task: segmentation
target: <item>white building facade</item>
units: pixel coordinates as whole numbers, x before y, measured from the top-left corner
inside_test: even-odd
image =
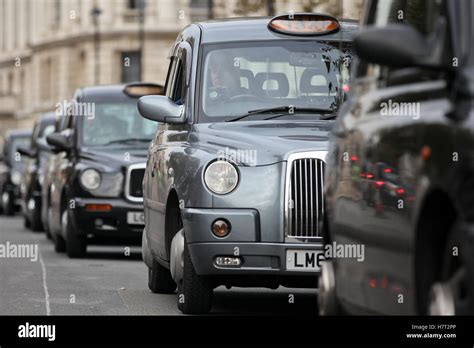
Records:
[[[77,87],[98,84],[113,84],[139,80],[141,76],[146,82],[164,83],[168,66],[167,54],[179,31],[192,21],[207,19],[210,15],[215,18],[248,15],[267,15],[271,10],[278,13],[313,9],[358,19],[361,0],[277,0],[269,7],[266,0],[0,0],[0,135],[10,128],[28,127],[40,113],[54,110],[57,103],[70,99]],[[142,1],[146,5],[142,11]]]

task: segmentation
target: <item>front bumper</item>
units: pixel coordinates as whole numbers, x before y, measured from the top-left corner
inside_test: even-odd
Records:
[[[130,212],[143,212],[143,207],[142,203],[130,203],[122,199],[73,198],[75,206],[72,210],[70,208],[72,221],[78,234],[85,236],[98,242],[105,241],[110,243],[115,241],[120,244],[123,243],[130,243],[136,245],[140,245],[144,224],[128,224],[126,215]],[[106,212],[93,212],[86,209],[87,205],[110,205],[112,209]]]
[[[285,242],[284,232],[278,233],[279,240],[265,240],[262,235],[261,226],[270,225],[261,220],[258,211],[254,209],[203,209],[187,208],[182,210],[185,235],[191,258],[196,271],[200,275],[251,275],[300,276],[313,276],[319,274],[319,269],[306,270],[302,271],[287,270],[287,250],[300,250],[323,251],[323,240],[311,243]],[[224,238],[217,238],[211,231],[211,226],[214,220],[224,218],[232,225],[230,234]],[[216,265],[216,258],[222,256],[238,256],[241,261],[241,265],[237,267],[223,267]]]
[[[200,275],[264,275],[287,276],[314,276],[319,274],[319,271],[294,271],[286,269],[286,254],[287,250],[308,250],[323,251],[323,243],[265,243],[261,242],[251,243],[215,243],[200,243],[188,244],[190,254],[196,273]],[[242,262],[241,266],[237,267],[221,267],[216,265],[215,261],[218,256],[234,256],[237,252]]]

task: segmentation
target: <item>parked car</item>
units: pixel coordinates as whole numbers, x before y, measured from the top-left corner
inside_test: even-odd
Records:
[[[357,24],[342,22],[326,15],[292,14],[272,18],[222,20],[191,24],[180,33],[172,50],[165,96],[145,96],[138,101],[138,108],[143,117],[163,123],[151,144],[143,183],[145,219],[142,248],[144,260],[149,269],[149,288],[155,293],[173,293],[178,286],[178,307],[185,313],[205,313],[211,309],[213,289],[220,285],[276,288],[281,285],[292,287],[316,287],[319,268],[315,260],[322,247],[320,224],[324,210],[322,195],[324,163],[332,121],[347,91],[351,53],[351,39],[357,29]]]
[[[159,94],[162,90],[161,86],[150,84],[132,84],[89,87],[78,89],[67,108],[64,130],[48,135],[47,140],[57,154],[55,170],[51,175],[48,223],[56,251],[66,251],[68,256],[72,258],[84,257],[89,244],[125,245],[139,244],[144,223],[143,212],[142,183],[148,146],[156,131],[158,124],[139,118],[136,105],[138,97],[149,94]]]
[[[48,238],[52,239],[50,231],[53,228],[49,226],[50,219],[50,215],[52,211],[50,203],[51,197],[51,186],[54,174],[59,171],[59,165],[66,155],[66,151],[57,151],[55,148],[47,158],[44,165],[44,176],[43,183],[41,187],[41,218],[42,224],[46,232]],[[57,115],[55,123],[55,128],[54,132],[61,132],[66,129],[68,118]]]
[[[320,310],[322,314],[351,313],[408,314],[474,314],[474,227],[471,216],[474,188],[472,181],[474,174],[474,114],[473,110],[474,84],[474,51],[472,45],[473,27],[474,13],[471,1],[430,1],[408,0],[403,2],[375,0],[367,4],[364,24],[370,26],[357,36],[354,44],[358,59],[355,65],[350,97],[342,109],[333,129],[327,161],[325,194],[326,202],[325,245],[360,245],[366,247],[363,262],[347,257],[333,257],[323,263],[320,279]],[[378,193],[375,199],[374,187],[361,180],[358,168],[374,168],[380,173],[376,184]],[[405,14],[400,22],[399,13]]]
[[[44,166],[47,158],[51,153],[50,148],[46,142],[46,136],[54,130],[54,124],[55,118],[54,113],[47,113],[39,117],[34,126],[29,146],[19,147],[18,152],[26,158],[24,170],[22,174],[21,187],[21,192],[24,221],[25,227],[29,228],[33,231],[42,231],[43,227],[41,221],[41,188],[44,176]]]
[[[24,169],[24,159],[18,152],[18,148],[22,146],[27,146],[31,140],[31,130],[23,129],[16,129],[8,132],[4,138],[3,147],[0,153],[0,212],[6,215],[13,215],[16,210],[21,207],[20,200],[20,190],[21,176]]]

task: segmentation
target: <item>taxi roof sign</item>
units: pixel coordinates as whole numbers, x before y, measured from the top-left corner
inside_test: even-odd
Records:
[[[157,84],[149,83],[133,83],[126,85],[124,89],[125,94],[129,95],[131,97],[140,97],[146,95],[162,95],[164,91],[164,90],[163,86]]]
[[[340,24],[338,20],[330,15],[314,13],[291,13],[287,14],[281,15],[272,18],[268,24],[268,28],[273,31],[283,34],[302,36],[315,36],[328,34],[336,32],[340,30]]]

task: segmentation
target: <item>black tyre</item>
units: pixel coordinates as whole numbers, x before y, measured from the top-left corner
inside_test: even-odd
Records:
[[[442,264],[440,277],[432,284],[429,294],[429,298],[428,313],[432,315],[470,315],[474,314],[474,291],[472,279],[469,275],[473,272],[469,268],[469,260],[470,256],[464,247],[468,244],[467,229],[462,227],[461,222],[455,222],[450,232],[442,258]]]
[[[53,239],[55,251],[58,253],[62,253],[66,251],[66,245],[64,240],[62,236],[58,235],[56,235],[51,239]]]
[[[9,216],[10,216],[14,215],[15,211],[14,206],[14,200],[13,193],[8,191],[3,193],[2,200],[3,214]]]
[[[213,286],[210,278],[205,276],[201,276],[196,273],[189,253],[187,244],[185,243],[183,259],[184,259],[183,279],[178,287],[178,307],[184,314],[204,314],[209,312],[212,306],[213,290]]]
[[[86,255],[87,249],[87,245],[85,237],[78,235],[78,230],[77,232],[71,221],[70,213],[66,210],[63,214],[62,223],[66,237],[65,240],[66,247],[66,251],[67,255],[71,258],[82,258]]]
[[[41,220],[40,213],[36,207],[31,213],[31,227],[30,225],[31,230],[35,232],[39,232],[44,231],[43,226]]]
[[[23,216],[24,220],[24,228],[29,229],[30,229],[31,225],[30,221],[27,216],[25,212]]]
[[[155,260],[153,260],[153,266],[150,268],[148,268],[148,284],[149,288],[153,293],[166,294],[173,294],[176,288],[176,284],[172,279],[170,271],[164,267]]]

